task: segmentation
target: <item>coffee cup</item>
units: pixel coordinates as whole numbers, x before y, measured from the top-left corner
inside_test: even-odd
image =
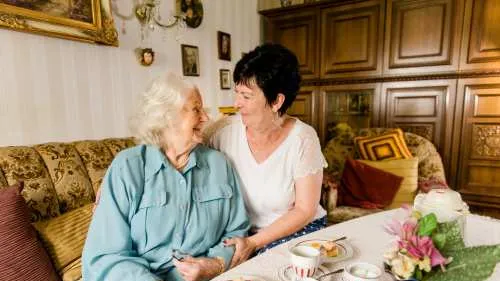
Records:
[[[319,250],[309,246],[300,245],[290,248],[290,259],[292,268],[296,276],[300,278],[311,277],[315,274],[318,269],[320,262],[320,252]]]
[[[342,278],[346,281],[379,281],[382,274],[382,269],[374,264],[363,262],[355,262],[345,266]]]

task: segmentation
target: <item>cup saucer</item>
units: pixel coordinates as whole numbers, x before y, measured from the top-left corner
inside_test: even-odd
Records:
[[[340,274],[337,274],[326,276],[320,279],[320,281],[345,281],[345,277],[344,279],[341,272]],[[380,281],[390,281],[395,280],[389,275],[391,274],[383,273],[379,279],[377,280]]]
[[[283,281],[296,281],[295,273],[294,272],[291,265],[287,265],[282,267],[278,270],[278,278],[276,279]],[[320,265],[318,269],[312,278],[322,275],[330,271],[325,267],[326,266]]]

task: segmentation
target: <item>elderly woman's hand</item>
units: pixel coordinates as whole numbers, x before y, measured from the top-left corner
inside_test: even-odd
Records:
[[[174,264],[184,280],[189,281],[195,281],[208,280],[213,278],[223,272],[225,268],[223,260],[215,258],[211,258],[201,257],[199,258],[187,257],[180,261],[174,260]]]
[[[231,263],[231,267],[233,267],[245,261],[256,251],[257,245],[247,237],[233,237],[235,238],[231,238],[224,241],[225,245],[228,246],[234,245],[235,247],[235,252],[232,259]]]

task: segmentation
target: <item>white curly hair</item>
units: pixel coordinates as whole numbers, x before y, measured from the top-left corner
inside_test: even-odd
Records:
[[[130,120],[130,128],[133,135],[139,143],[155,145],[159,147],[164,146],[166,141],[161,138],[164,134],[165,130],[169,130],[174,124],[186,99],[187,94],[194,90],[198,91],[197,87],[189,83],[173,73],[169,73],[158,77],[153,80],[147,89],[141,96],[135,113]]]

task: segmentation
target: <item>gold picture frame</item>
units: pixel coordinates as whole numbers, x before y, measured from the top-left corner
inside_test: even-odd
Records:
[[[111,12],[110,0],[77,0],[57,1],[53,0],[43,1],[36,1],[0,0],[0,27],[21,31],[80,41],[107,45],[118,46],[118,34],[115,28]]]

